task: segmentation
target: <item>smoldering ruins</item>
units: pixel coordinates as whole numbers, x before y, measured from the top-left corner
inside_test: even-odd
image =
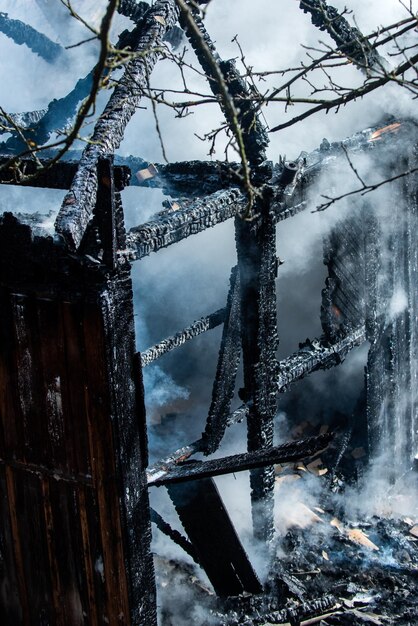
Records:
[[[0,481],[0,614],[4,624],[264,625],[413,625],[417,623],[418,485],[418,239],[417,123],[412,114],[381,113],[372,123],[307,149],[302,144],[292,160],[269,153],[270,134],[288,123],[266,126],[253,73],[220,55],[206,27],[207,2],[121,0],[113,6],[130,29],[118,31],[111,64],[100,67],[99,78],[108,81],[117,70],[108,101],[100,105],[82,151],[71,148],[60,155],[60,133],[70,137],[75,119],[97,84],[98,67],[76,82],[73,90],[41,109],[12,113],[1,109],[0,187],[25,191],[60,190],[60,203],[47,214],[26,194],[27,211],[4,203],[14,196],[0,195]],[[151,95],[150,75],[162,52],[183,46],[191,48],[237,147],[238,160],[194,159],[161,163],[118,150],[130,122],[146,96],[152,109],[166,94]],[[305,0],[296,7],[312,29],[318,28],[334,43],[326,59],[342,61],[366,77],[356,93],[332,92],[345,103],[366,94],[373,80],[404,80],[410,98],[417,82],[404,77],[417,61],[406,54],[415,46],[404,44],[401,64],[391,71],[378,34],[368,39],[347,14],[320,0]],[[188,292],[178,279],[173,256],[166,279],[157,264],[146,290],[141,278],[162,254],[230,224],[212,255],[235,259],[224,278],[226,294],[216,287],[196,296],[206,305],[216,292],[216,303],[176,331],[164,332],[163,316],[175,318],[176,299],[191,291],[192,272],[203,286],[195,259],[199,244],[187,251]],[[67,49],[22,20],[0,13],[0,29],[14,44],[26,46],[48,64],[63,64]],[[292,274],[292,258],[283,258],[287,225],[295,221],[305,270]],[[145,204],[155,191],[163,205],[138,224],[128,191]],[[304,337],[288,303],[302,304],[316,334]],[[63,11],[46,0],[35,3],[55,28]],[[155,303],[153,293],[170,280],[168,299]],[[198,402],[184,389],[186,373],[191,371]],[[413,9],[398,28],[416,33]],[[315,253],[308,246],[310,228],[318,230]],[[153,324],[158,339],[148,342],[144,328]],[[116,50],[129,48],[130,58],[116,57]]]

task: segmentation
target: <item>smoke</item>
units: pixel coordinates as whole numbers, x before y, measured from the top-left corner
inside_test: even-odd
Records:
[[[151,415],[165,406],[179,399],[187,399],[189,396],[189,392],[175,383],[173,379],[167,374],[157,365],[151,365],[144,369],[143,377],[148,411]]]
[[[405,311],[408,305],[408,299],[404,289],[402,286],[398,285],[395,290],[390,300],[389,309],[389,318],[392,320],[400,314]]]
[[[364,520],[376,516],[397,519],[401,519],[405,517],[418,518],[418,500],[417,493],[418,479],[416,471],[411,465],[403,473],[395,478],[392,472],[394,460],[392,453],[388,451],[384,451],[378,456],[371,460],[370,465],[358,485],[346,489],[343,496],[343,502],[348,518],[355,520]],[[388,475],[392,475],[392,480],[388,482]]]

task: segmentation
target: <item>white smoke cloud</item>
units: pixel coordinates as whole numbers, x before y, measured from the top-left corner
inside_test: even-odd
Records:
[[[397,286],[390,300],[389,307],[389,315],[390,319],[394,319],[396,317],[406,309],[408,305],[408,298],[406,292],[402,286]]]

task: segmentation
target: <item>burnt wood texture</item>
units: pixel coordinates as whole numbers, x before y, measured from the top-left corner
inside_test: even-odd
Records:
[[[146,456],[144,428],[143,390],[138,381],[135,354],[131,284],[129,266],[122,266],[114,273],[108,263],[87,265],[82,259],[69,258],[65,250],[49,238],[33,237],[29,227],[7,214],[0,221],[0,478],[2,488],[0,519],[0,544],[2,548],[0,613],[3,624],[139,624],[145,626],[156,624],[153,566],[150,550],[150,518],[145,474]]]

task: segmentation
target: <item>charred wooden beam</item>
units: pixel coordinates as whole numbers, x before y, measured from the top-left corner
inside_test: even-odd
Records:
[[[170,526],[162,517],[158,512],[151,508],[150,511],[151,516],[151,520],[157,527],[160,531],[171,539],[180,547],[197,563],[199,563],[198,557],[192,543],[185,538],[180,532]]]
[[[153,221],[131,229],[127,234],[127,249],[124,254],[131,260],[137,260],[183,239],[203,231],[236,215],[245,207],[246,199],[239,189],[234,188],[217,192],[203,199],[199,199],[187,203],[182,201],[182,208],[174,211],[166,211],[158,218]]]
[[[0,157],[0,184],[10,184],[35,187],[58,189],[69,189],[71,185],[78,168],[78,164],[74,162],[64,160],[53,163],[49,160],[41,160],[41,169],[39,172],[39,166],[34,160],[27,158],[19,158],[15,159],[4,156]],[[128,167],[124,166],[115,166],[114,170],[115,188],[120,191],[129,184],[130,174]],[[24,179],[25,176],[29,177],[29,181]]]
[[[276,351],[278,346],[277,325],[277,309],[275,284],[277,273],[275,217],[268,200],[259,203],[258,210],[261,216],[261,222],[253,223],[236,218],[236,236],[238,263],[241,287],[241,320],[244,373],[244,400],[249,404],[249,412],[247,420],[248,434],[248,452],[257,452],[273,445],[273,426],[277,405],[275,381],[277,377]],[[271,536],[273,529],[273,497],[274,477],[273,466],[252,470],[250,477],[252,493],[254,531],[257,536],[266,540]],[[263,510],[259,504],[263,503]]]
[[[121,0],[117,9],[119,13],[131,19],[136,24],[141,20],[149,8],[149,3],[135,0]],[[183,30],[175,25],[164,34],[164,40],[172,45],[175,50],[180,44],[184,36]]]
[[[205,441],[201,438],[177,450],[147,468],[147,477],[152,480],[163,474],[172,467],[188,459],[195,454],[205,451]],[[242,405],[233,412],[227,417],[227,427],[237,423],[241,423],[248,416],[248,408],[246,405]]]
[[[326,30],[337,45],[339,50],[356,63],[363,69],[370,68],[378,64],[383,67],[384,60],[379,55],[370,42],[357,28],[351,26],[347,19],[334,7],[330,5],[324,0],[301,0],[300,7],[305,13],[310,12],[312,23],[322,31]]]
[[[245,592],[255,594],[262,592],[262,586],[237,535],[214,482],[211,478],[204,478],[185,485],[181,484],[169,484],[168,490],[181,522],[196,552],[199,562],[204,569],[217,594],[221,596],[236,596]]]
[[[240,184],[239,165],[216,161],[200,161],[196,160],[163,164],[152,164],[152,174],[149,168],[149,163],[133,157],[124,157],[123,163],[129,165],[133,173],[131,184],[146,187],[163,189],[166,193],[184,195],[202,195]],[[145,175],[141,176],[141,169]]]
[[[292,462],[307,458],[326,447],[332,438],[330,434],[326,434],[315,437],[311,437],[301,440],[289,442],[275,447],[267,447],[258,450],[207,461],[186,461],[170,466],[165,470],[152,474],[147,470],[148,486],[159,486],[234,473],[241,471],[250,470],[275,465],[273,464]]]
[[[53,62],[65,51],[59,44],[54,42],[42,33],[20,20],[9,18],[8,13],[0,12],[0,31],[10,38],[18,45],[25,45],[30,48],[33,52],[48,62]]]
[[[145,367],[167,353],[179,347],[188,341],[224,323],[227,309],[223,308],[194,322],[189,326],[149,348],[141,353],[141,366]]]
[[[243,183],[239,164],[219,161],[193,161],[176,162],[165,164],[150,164],[142,160],[131,157],[125,157],[121,160],[117,157],[116,162],[127,164],[137,176],[132,176],[131,185],[136,185],[144,187],[157,187],[172,195],[201,195],[205,193],[212,193],[221,189],[238,186]],[[260,185],[266,183],[272,177],[272,162],[264,162],[253,173],[253,182]]]
[[[363,326],[351,332],[348,336],[335,343],[322,342],[317,340],[309,341],[302,345],[298,351],[286,359],[279,362],[279,374],[276,380],[277,390],[280,392],[285,392],[290,384],[319,369],[326,369],[341,364],[349,351],[366,341],[366,334],[365,327]]]
[[[266,130],[259,117],[259,110],[249,97],[251,92],[248,85],[238,72],[234,60],[223,61],[216,50],[214,43],[210,37],[198,12],[194,10],[193,17],[200,32],[200,37],[190,28],[185,13],[180,9],[180,23],[187,35],[203,70],[208,78],[210,87],[214,95],[219,98],[220,103],[228,123],[232,124],[231,116],[222,104],[220,85],[212,67],[204,51],[204,45],[208,48],[212,56],[216,60],[228,89],[230,95],[238,112],[238,119],[242,132],[246,155],[251,165],[256,166],[266,159],[266,148],[269,142]]]
[[[148,3],[146,2],[135,0],[120,0],[117,9],[118,12],[123,15],[130,18],[133,22],[137,23],[145,14],[149,7]]]
[[[270,625],[278,624],[282,625],[299,626],[302,624],[307,626],[320,623],[321,618],[326,619],[327,615],[330,615],[330,611],[336,604],[336,598],[332,596],[328,595],[310,601],[304,602],[292,608],[287,608],[275,611],[262,611],[256,618],[250,617],[246,618],[245,626],[263,626],[268,623]]]
[[[127,66],[124,75],[119,81],[108,102],[103,113],[97,121],[89,144],[84,151],[78,170],[69,193],[64,200],[56,221],[56,229],[64,238],[68,246],[72,249],[78,248],[91,217],[95,203],[97,190],[97,180],[96,165],[99,157],[104,154],[113,152],[121,143],[126,126],[136,110],[151,72],[160,54],[158,50],[166,30],[174,24],[177,18],[177,10],[174,0],[158,0],[148,11],[135,30],[133,51],[138,53]]]
[[[324,343],[314,340],[289,357],[279,362],[278,366],[279,372],[275,385],[278,393],[286,392],[291,384],[320,369],[326,369],[341,364],[350,350],[362,344],[366,339],[365,330],[361,329],[352,333],[347,337],[334,344]],[[164,475],[195,454],[205,451],[205,442],[203,438],[179,449],[151,466],[147,470],[148,479],[152,481]],[[249,405],[243,404],[227,417],[227,427],[241,422],[249,416]]]
[[[212,398],[205,429],[202,438],[205,443],[205,454],[211,454],[216,451],[224,435],[227,425],[227,421],[230,414],[231,402],[234,393],[236,377],[241,350],[240,337],[241,333],[240,316],[240,286],[238,274],[238,267],[234,267],[231,272],[230,287],[225,314],[225,318],[215,378],[212,391]]]

